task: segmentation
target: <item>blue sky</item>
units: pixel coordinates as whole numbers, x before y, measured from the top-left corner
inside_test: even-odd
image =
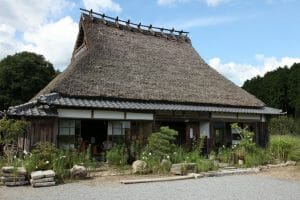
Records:
[[[257,75],[261,75],[280,66],[285,65],[289,66],[296,62],[300,62],[300,39],[299,35],[300,29],[299,23],[300,19],[300,1],[294,0],[129,0],[80,0],[76,1],[66,0],[18,0],[14,1],[6,0],[0,0],[0,58],[24,50],[33,51],[45,55],[46,59],[53,63],[57,69],[63,70],[68,65],[78,30],[78,23],[80,15],[79,7],[89,9],[125,19],[146,24],[182,29],[189,31],[193,46],[207,63],[238,85],[242,84],[245,80]]]

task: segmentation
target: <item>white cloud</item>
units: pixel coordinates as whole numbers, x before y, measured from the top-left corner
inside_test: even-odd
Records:
[[[78,29],[78,24],[73,21],[71,17],[64,17],[56,22],[47,24],[34,31],[24,33],[24,40],[27,44],[22,47],[21,50],[32,51],[43,55],[53,63],[55,64],[56,68],[63,70],[66,65],[70,62],[70,59],[74,45]]]
[[[157,0],[158,5],[164,6],[168,5],[172,5],[178,3],[185,3],[191,1],[189,0]]]
[[[300,63],[300,58],[290,57],[284,57],[280,58],[272,57],[266,57],[265,55],[261,54],[257,54],[255,57],[259,64],[258,65],[254,65],[245,63],[238,63],[234,62],[222,63],[220,58],[215,57],[209,60],[208,64],[236,84],[240,86],[248,79],[250,79],[258,75],[263,76],[266,72],[271,71],[277,69],[280,65],[281,67],[285,66],[289,67],[295,63]]]
[[[9,0],[1,0],[0,13],[0,18],[3,23],[8,24],[14,28],[19,31],[24,31],[29,29],[33,29],[48,21],[49,17],[53,18],[58,17],[64,9],[74,6],[74,3],[66,0],[42,0],[44,1],[36,0],[28,0],[24,1],[16,0],[13,1]]]
[[[229,2],[229,0],[205,0],[208,6],[211,7],[215,7],[223,3]]]
[[[56,68],[62,69],[69,63],[76,36],[78,29],[78,25],[68,16],[62,16],[63,12],[74,7],[75,3],[68,0],[28,0],[24,1],[18,0],[13,1],[5,0],[1,0],[0,15],[0,59],[8,55],[25,50],[35,52],[39,54],[43,54],[49,61],[53,63]]]
[[[122,8],[121,7],[118,3],[116,3],[112,0],[83,0],[84,7],[87,9],[92,9],[96,11],[107,12],[107,11],[111,11],[117,13],[121,12]]]
[[[12,27],[8,25],[4,24],[0,24],[0,58],[4,57],[8,54],[14,53],[18,48],[21,44],[15,40],[15,29]]]
[[[197,1],[202,2],[208,4],[206,5],[210,7],[214,7],[218,6],[223,3],[229,2],[231,0],[157,0],[158,5],[164,6],[168,6],[173,5],[180,3],[185,3],[193,1]]]

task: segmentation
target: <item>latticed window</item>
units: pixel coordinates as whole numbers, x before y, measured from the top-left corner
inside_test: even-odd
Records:
[[[80,135],[80,121],[76,120],[61,120],[59,121],[58,140],[58,144],[60,148],[74,148],[78,145],[76,143],[78,135]]]

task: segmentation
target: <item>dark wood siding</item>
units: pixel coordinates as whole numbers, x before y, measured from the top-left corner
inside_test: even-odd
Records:
[[[58,126],[57,119],[51,118],[53,119],[31,119],[27,120],[30,122],[30,127],[28,131],[23,135],[19,137],[18,142],[18,147],[28,151],[37,143],[40,142],[48,142],[52,143],[56,145],[57,143],[57,136]]]

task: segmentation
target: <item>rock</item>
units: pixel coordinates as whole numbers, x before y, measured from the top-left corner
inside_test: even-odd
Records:
[[[71,177],[82,178],[86,178],[87,174],[87,169],[83,166],[78,165],[74,165],[70,171],[71,175]]]
[[[45,170],[47,171],[43,171],[44,177],[48,178],[49,177],[55,177],[55,172],[52,170]]]
[[[244,161],[242,160],[238,160],[238,165],[243,165],[244,163]]]
[[[4,166],[6,167],[2,167],[2,172],[5,173],[13,173],[14,171],[14,167],[12,166]]]
[[[230,166],[229,165],[229,163],[220,163],[219,161],[218,166],[218,167],[223,168]]]
[[[44,177],[43,171],[35,171],[31,173],[31,177],[33,180],[38,179],[40,179]]]
[[[21,186],[29,184],[29,182],[27,181],[17,181],[13,182],[5,182],[5,185],[8,186]]]
[[[197,171],[196,167],[196,163],[179,163],[175,164],[172,164],[171,170],[170,170],[172,174],[179,175],[185,175],[189,173],[196,173]]]
[[[51,178],[44,178],[33,180],[32,178],[30,181],[31,184],[41,183],[46,182],[54,182],[54,177],[49,177]]]
[[[55,186],[55,182],[41,182],[43,183],[37,183],[31,185],[34,187],[42,187]]]
[[[35,171],[31,173],[31,178],[34,180],[38,179],[45,178],[55,177],[55,172],[52,170],[48,170],[44,171]]]
[[[19,167],[15,168],[12,166],[8,166],[6,167],[2,167],[2,170],[3,174],[15,174],[22,175],[26,175],[27,173],[26,169],[23,167]]]
[[[296,162],[294,161],[288,160],[287,162],[286,160],[286,165],[289,166],[295,166],[296,164]]]
[[[6,182],[21,181],[25,181],[25,176],[21,176],[17,177],[1,177],[1,180],[4,184]]]
[[[194,177],[196,179],[204,177],[204,174],[190,173],[189,173],[186,175]]]
[[[134,174],[139,173],[145,173],[147,165],[145,161],[139,160],[135,160],[137,161],[134,161],[132,165],[133,171]]]

